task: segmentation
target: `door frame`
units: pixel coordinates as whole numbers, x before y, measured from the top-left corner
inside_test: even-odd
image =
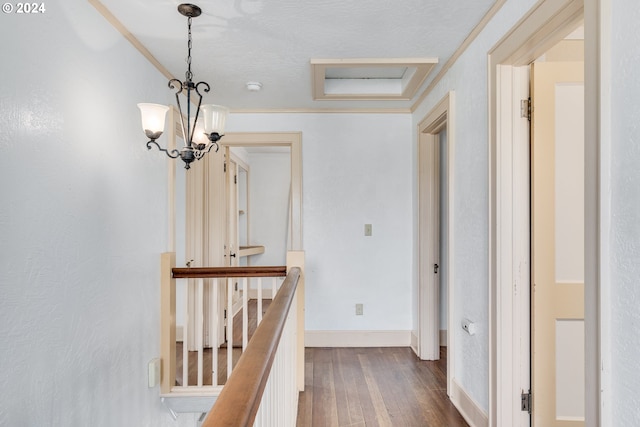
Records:
[[[489,146],[489,189],[490,193],[489,214],[489,312],[490,316],[489,345],[489,426],[511,425],[515,417],[511,391],[516,380],[512,370],[502,367],[511,366],[516,358],[525,357],[513,343],[514,323],[521,316],[511,298],[517,261],[513,259],[509,247],[518,236],[512,228],[514,203],[512,188],[504,188],[505,180],[518,170],[510,157],[504,155],[512,143],[508,127],[519,106],[514,104],[508,92],[512,86],[512,68],[529,64],[584,20],[585,32],[585,288],[586,426],[611,426],[610,399],[609,321],[610,317],[607,262],[609,251],[606,238],[610,215],[606,190],[610,181],[608,164],[610,132],[610,91],[606,86],[610,68],[610,0],[541,0],[488,52]]]
[[[425,279],[425,274],[431,275],[433,271],[433,257],[439,249],[434,247],[434,243],[439,239],[433,234],[438,232],[433,220],[426,215],[439,207],[439,201],[434,201],[434,196],[440,192],[440,177],[438,172],[439,156],[434,155],[434,148],[439,140],[438,134],[446,128],[447,136],[446,150],[447,168],[447,202],[446,211],[448,226],[446,231],[447,251],[446,275],[448,324],[447,335],[447,394],[451,393],[451,382],[454,377],[454,333],[450,333],[454,318],[453,265],[455,251],[453,235],[454,225],[453,192],[455,187],[453,182],[455,143],[455,93],[451,90],[421,121],[418,126],[418,157],[419,239],[419,292],[419,319],[418,348],[420,358],[424,360],[439,360],[440,344],[439,326],[440,322],[439,303],[439,286],[434,286],[434,281]]]

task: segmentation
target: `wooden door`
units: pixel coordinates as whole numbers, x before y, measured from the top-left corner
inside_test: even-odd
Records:
[[[582,62],[534,63],[531,72],[532,116],[531,158],[532,178],[531,184],[532,236],[532,423],[535,427],[584,426],[585,401],[584,298],[584,67]]]

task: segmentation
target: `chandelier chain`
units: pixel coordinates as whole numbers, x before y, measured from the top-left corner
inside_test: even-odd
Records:
[[[192,81],[193,74],[191,70],[191,59],[192,39],[192,35],[191,26],[192,18],[188,16],[188,52],[187,63],[188,67],[187,71],[185,75],[186,77],[186,81],[188,82]]]

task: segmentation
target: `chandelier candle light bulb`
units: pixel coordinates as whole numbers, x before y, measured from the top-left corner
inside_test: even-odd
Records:
[[[209,141],[208,135],[205,132],[204,127],[200,119],[193,127],[193,120],[191,121],[193,130],[194,128],[193,139],[193,147],[196,149],[201,150],[205,148]]]
[[[170,107],[164,105],[148,103],[140,103],[136,105],[139,107],[141,113],[142,125],[143,130],[149,139],[154,140],[158,138],[163,133],[164,129],[166,114]]]
[[[201,112],[204,116],[204,132],[209,135],[217,134],[221,137],[223,135],[229,108],[223,106],[211,104],[207,104],[200,107]]]
[[[185,169],[190,169],[190,163],[201,158],[215,147],[216,153],[219,148],[218,142],[224,135],[224,128],[229,108],[212,104],[202,105],[202,92],[206,93],[210,91],[210,85],[203,81],[194,84],[191,68],[191,55],[192,41],[191,24],[192,18],[200,16],[202,12],[198,6],[191,4],[180,4],[177,11],[188,19],[188,44],[187,69],[184,82],[174,78],[170,80],[168,84],[169,88],[175,90],[176,103],[180,112],[182,133],[186,145],[180,150],[175,149],[169,150],[161,147],[156,140],[160,137],[164,130],[165,117],[169,107],[163,105],[144,103],[137,104],[141,112],[142,126],[146,136],[148,137],[147,148],[151,149],[154,144],[159,150],[164,152],[171,158],[181,158],[185,164]],[[186,95],[187,103],[186,118],[183,113],[180,98],[183,93]],[[192,100],[196,104],[195,113],[191,118],[191,104]],[[204,126],[200,119],[204,116]]]

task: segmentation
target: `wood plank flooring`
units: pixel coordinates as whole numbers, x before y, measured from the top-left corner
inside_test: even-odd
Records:
[[[446,395],[446,347],[441,347],[441,359],[437,361],[420,361],[410,348],[306,348],[305,391],[299,394],[297,427],[457,427],[468,426]],[[241,348],[235,347],[242,342],[242,311],[234,315],[234,342],[233,355],[234,366],[241,354]],[[218,382],[223,385],[227,379],[226,345],[218,350]],[[211,384],[211,371],[212,349],[204,349],[204,384]],[[189,384],[194,385],[197,381],[197,352],[189,352]],[[252,336],[257,324],[257,303],[252,299],[249,303],[249,335]],[[176,351],[177,355],[176,372],[177,383],[182,384],[182,343],[178,341]],[[267,310],[271,300],[264,300],[263,313]]]
[[[449,427],[468,426],[446,395],[446,347],[441,347],[441,361],[420,361],[409,347],[403,348],[306,348],[305,391],[299,395],[297,427],[361,427],[368,426],[421,427],[436,426]]]

